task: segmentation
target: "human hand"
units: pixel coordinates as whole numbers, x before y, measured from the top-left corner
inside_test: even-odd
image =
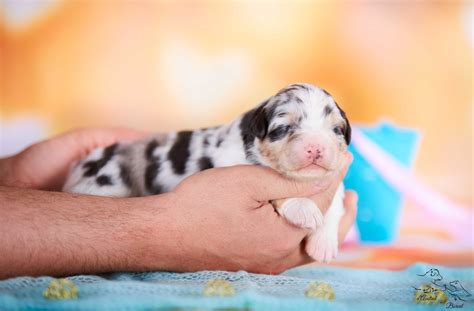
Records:
[[[343,165],[341,169],[333,172],[331,176],[327,177],[328,186],[325,192],[318,193],[310,197],[316,204],[323,214],[329,209],[338,188],[347,173],[349,167],[353,160],[353,156],[350,152],[346,152],[344,155]],[[349,191],[349,198],[354,195],[355,192]]]
[[[61,207],[66,202],[69,207],[75,204],[82,207],[73,211],[89,215],[96,211],[107,215],[108,208],[114,217],[107,217],[111,221],[116,218],[120,225],[130,229],[108,232],[103,220],[96,224],[98,228],[86,230],[93,236],[85,240],[100,240],[104,237],[109,237],[101,243],[110,247],[117,264],[111,263],[111,257],[104,256],[102,266],[89,266],[87,272],[113,271],[115,266],[123,270],[170,269],[184,271],[193,271],[201,269],[225,269],[232,270],[243,269],[256,272],[277,273],[297,265],[311,261],[300,245],[308,231],[292,226],[276,214],[268,202],[273,199],[298,196],[310,196],[317,193],[314,197],[321,209],[325,208],[325,201],[333,196],[331,186],[341,181],[344,173],[335,176],[333,182],[328,185],[289,181],[267,167],[241,166],[241,167],[213,169],[191,176],[170,193],[157,196],[116,200],[108,198],[90,198],[84,195],[71,200],[69,194],[57,193],[56,205]],[[12,157],[0,160],[0,184],[17,187],[54,190],[60,188],[72,162],[79,159],[96,147],[109,145],[119,140],[142,138],[146,133],[128,130],[91,130],[74,131],[37,144]],[[341,221],[339,236],[341,241],[355,220],[356,195],[347,191],[345,202],[346,214]],[[48,217],[45,210],[51,209],[51,214],[62,213],[62,208],[52,208],[50,198],[46,194],[35,193],[35,206],[26,203],[23,207],[45,206],[42,214],[48,222],[58,218],[54,216]],[[68,214],[75,225],[63,226],[70,232],[74,226],[78,233],[84,234],[83,222],[78,223],[68,209]],[[80,268],[71,264],[77,262],[77,258],[66,265],[73,271]],[[120,236],[113,244],[109,240],[114,232]],[[138,254],[134,261],[130,258],[130,254]],[[160,212],[160,218],[151,216]],[[124,206],[137,206],[133,210]],[[62,225],[54,222],[50,227]],[[123,253],[120,249],[134,251]],[[132,239],[126,239],[127,231]],[[44,197],[43,201],[38,198],[39,194]],[[34,200],[26,195],[25,200]],[[87,249],[87,242],[81,249]],[[143,247],[150,243],[152,247]]]
[[[65,180],[71,164],[86,155],[95,148],[112,144],[120,140],[134,140],[147,136],[145,132],[123,128],[95,129],[83,129],[73,130],[47,140],[39,142],[28,147],[21,152],[8,158],[0,159],[0,185],[12,186],[35,189],[48,190],[60,190]]]
[[[294,227],[277,214],[269,201],[275,199],[291,197],[312,197],[318,201],[318,205],[327,209],[330,202],[325,198],[334,196],[333,185],[341,182],[346,170],[334,176],[330,183],[293,181],[268,168],[255,166],[237,166],[206,170],[187,178],[170,193],[165,194],[168,208],[159,210],[160,221],[165,221],[167,226],[172,226],[166,237],[160,237],[155,254],[150,254],[151,262],[164,251],[172,254],[172,259],[165,268],[178,271],[195,271],[204,269],[239,270],[262,273],[279,273],[289,268],[312,261],[301,245],[309,230]],[[357,198],[354,192],[347,192],[344,204],[347,211],[340,223],[339,236],[341,243],[354,222]],[[153,225],[157,233],[150,233],[162,235],[162,223]],[[165,251],[163,247],[163,239],[169,240],[171,244]],[[147,204],[153,205],[153,197],[148,197]]]

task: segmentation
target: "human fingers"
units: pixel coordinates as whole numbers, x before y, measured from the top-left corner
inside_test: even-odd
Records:
[[[358,197],[356,192],[349,190],[345,192],[344,202],[344,206],[345,212],[340,221],[338,235],[339,242],[341,245],[350,229],[353,225],[355,221],[357,210],[357,205]]]
[[[82,129],[72,130],[58,137],[69,141],[73,141],[81,151],[81,153],[87,153],[96,148],[110,145],[119,141],[131,141],[145,138],[151,134],[144,131],[126,128],[84,128]]]
[[[329,184],[326,190],[311,197],[316,203],[323,213],[329,208],[332,202],[337,190],[340,186],[347,172],[348,168],[351,163],[353,159],[352,153],[346,153],[344,163],[341,170],[335,173],[330,180]]]
[[[288,178],[269,168],[256,166],[241,166],[247,169],[245,182],[252,195],[252,198],[258,201],[266,201],[294,197],[307,197],[323,191],[328,187],[329,183],[328,181],[299,181]]]

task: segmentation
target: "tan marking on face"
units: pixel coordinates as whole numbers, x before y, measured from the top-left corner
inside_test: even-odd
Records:
[[[295,112],[291,112],[289,113],[288,113],[286,117],[287,119],[288,124],[298,124],[300,116],[296,113]]]
[[[329,103],[325,97],[319,97],[315,98],[304,94],[300,94],[303,101],[307,101],[300,106],[288,107],[289,109],[283,108],[280,113],[284,111],[285,115],[276,120],[274,124],[278,125],[283,124],[292,125],[296,124],[299,128],[295,128],[293,133],[278,141],[271,142],[267,139],[258,142],[257,148],[264,161],[264,164],[291,178],[300,178],[305,179],[324,178],[327,174],[331,174],[335,170],[339,170],[342,166],[342,154],[348,149],[343,135],[337,135],[333,133],[334,127],[339,126],[345,128],[347,124],[334,103]],[[306,135],[315,135],[324,143],[326,147],[334,152],[327,152],[332,155],[326,159],[331,159],[326,173],[302,170],[299,160],[295,161],[295,151],[300,149],[299,144],[307,140]],[[332,109],[328,115],[324,116],[324,107],[329,104]],[[307,117],[301,120],[304,112]],[[317,107],[321,104],[321,108]]]
[[[280,142],[276,142],[270,143],[269,141],[265,140],[260,143],[260,144],[258,148],[260,153],[265,159],[268,162],[267,165],[281,173],[284,173],[285,170],[282,167],[279,161],[279,157],[281,156],[281,146],[279,146],[281,141]]]
[[[285,152],[287,152],[287,146],[299,135],[291,135],[293,136],[288,135],[283,139],[278,141],[272,142],[266,139],[260,142],[258,148],[260,153],[265,159],[268,163],[266,164],[284,175],[287,171],[290,164],[283,160],[288,158]],[[293,112],[287,112],[285,115],[285,123],[290,125],[298,123],[300,117],[297,113]]]

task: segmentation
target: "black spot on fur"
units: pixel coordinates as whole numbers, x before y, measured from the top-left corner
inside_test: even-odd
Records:
[[[222,137],[218,137],[217,141],[216,142],[216,147],[219,148],[223,141],[223,138]]]
[[[302,90],[310,91],[311,89],[305,85],[299,84],[293,84],[279,91],[275,96],[287,95],[287,99],[283,102],[285,103],[290,102],[288,101],[294,100],[299,103],[303,103],[303,101],[293,93],[293,91]]]
[[[286,125],[280,125],[270,131],[268,135],[269,140],[272,142],[274,142],[282,139],[288,135],[290,131],[291,127],[292,126]]]
[[[170,160],[175,173],[178,174],[185,174],[186,164],[190,155],[189,147],[191,140],[193,131],[182,131],[177,134],[177,137],[175,142],[168,154],[168,159]]]
[[[322,90],[327,96],[331,97],[331,94],[330,96],[329,91],[328,93],[325,89],[321,88],[321,92]]]
[[[344,138],[346,142],[347,145],[349,145],[351,140],[351,127],[348,119],[345,113],[339,106],[337,103],[335,103],[338,110],[345,121],[345,126],[343,130]]]
[[[209,138],[210,137],[206,136],[203,141],[203,144],[204,148],[208,147],[210,145]]]
[[[123,182],[127,187],[131,188],[132,186],[132,182],[130,173],[129,168],[122,164],[120,166],[120,177]]]
[[[160,161],[159,157],[154,156],[154,151],[159,145],[156,139],[152,139],[148,144],[145,149],[145,157],[148,163],[145,172],[145,187],[148,192],[152,194],[158,194],[162,192],[162,188],[156,181],[156,177],[158,176],[160,169]],[[130,186],[131,184],[130,175],[128,170],[121,170],[121,177],[125,180],[130,180]],[[122,176],[123,172],[123,178]]]
[[[333,109],[333,108],[328,105],[326,105],[324,109],[324,112],[323,113],[325,117],[326,117],[332,113]]]
[[[159,159],[156,159],[151,162],[148,165],[145,172],[145,186],[148,192],[152,194],[159,194],[163,192],[162,186],[158,184],[155,180],[160,170],[160,164]]]
[[[105,175],[101,175],[96,178],[96,183],[100,186],[113,185],[113,183],[110,177],[110,176]]]
[[[262,139],[266,136],[268,128],[269,122],[269,115],[273,116],[274,112],[274,107],[269,108],[266,112],[266,108],[267,104],[263,105],[262,105],[255,110],[249,125],[250,126],[250,130],[257,138]]]
[[[248,160],[256,164],[258,164],[252,151],[256,137],[264,137],[266,133],[266,127],[268,126],[266,120],[262,120],[261,119],[262,124],[258,124],[260,118],[264,117],[263,110],[263,106],[267,103],[265,102],[259,107],[249,111],[244,114],[241,120],[240,125],[241,136],[243,141],[244,148],[247,160]]]
[[[292,87],[294,87],[302,89],[309,91],[310,90],[306,85],[300,84],[293,84]]]
[[[276,102],[278,103],[274,103],[271,105],[267,104],[264,109],[265,117],[266,126],[268,126],[275,117],[276,116],[278,115],[276,111],[278,110],[276,109],[284,103],[282,102]]]
[[[104,167],[113,156],[118,146],[118,144],[116,143],[104,149],[102,156],[100,159],[93,161],[88,161],[82,165],[85,170],[83,176],[85,177],[89,177],[97,175],[100,170]]]
[[[154,156],[153,154],[155,150],[159,145],[159,144],[156,139],[152,139],[148,144],[145,149],[145,156],[147,160],[151,160],[155,157]]]
[[[298,90],[298,86],[297,88],[296,85],[292,85],[292,86],[285,88],[279,91],[275,96],[279,96],[288,92],[294,91]]]
[[[200,157],[199,164],[199,168],[201,171],[215,167],[212,161],[209,157],[205,156],[201,158]]]

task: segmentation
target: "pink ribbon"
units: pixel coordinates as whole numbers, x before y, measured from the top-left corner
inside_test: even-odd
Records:
[[[352,136],[352,143],[354,147],[371,166],[394,188],[407,198],[412,201],[418,206],[424,209],[428,217],[436,221],[436,225],[440,225],[462,242],[470,242],[472,239],[472,207],[459,205],[453,202],[441,194],[431,189],[420,181],[416,176],[386,152],[370,140],[359,130],[353,127]]]

